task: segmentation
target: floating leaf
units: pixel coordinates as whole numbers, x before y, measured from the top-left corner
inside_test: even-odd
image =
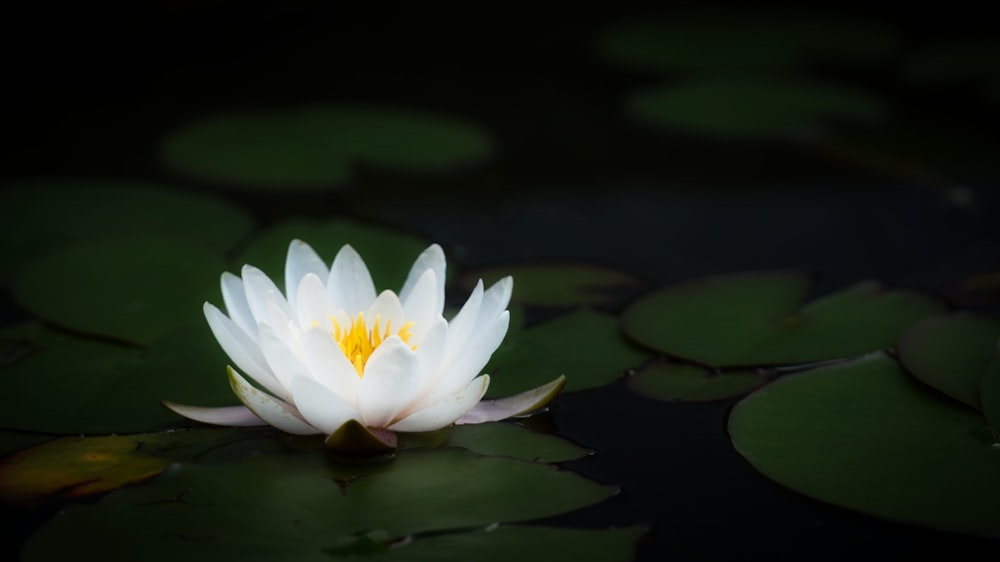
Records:
[[[450,428],[446,446],[460,447],[486,455],[496,456],[500,455],[513,457],[536,462],[552,463],[572,460],[586,456],[590,451],[557,436],[538,433],[510,423],[494,422],[481,424],[457,426]]]
[[[25,561],[91,556],[131,558],[138,552],[157,560],[213,556],[238,557],[243,560],[318,560],[330,549],[344,548],[366,534],[373,542],[384,536],[394,540],[415,533],[476,528],[496,522],[521,521],[554,515],[602,501],[615,490],[548,466],[501,457],[480,457],[458,448],[424,452],[405,451],[391,461],[379,464],[379,471],[352,479],[331,478],[330,462],[320,454],[272,456],[219,465],[176,465],[145,486],[120,490],[89,506],[73,506],[56,515],[27,540],[21,555]],[[110,540],[117,546],[112,552],[107,549]]]
[[[648,366],[629,378],[629,386],[638,393],[647,397],[667,401],[684,401],[695,402],[721,400],[744,394],[765,384],[770,378],[766,372],[753,370],[715,372],[700,366],[669,362],[662,362]]]
[[[39,179],[21,181],[4,186],[5,202],[0,209],[0,254],[5,257],[0,263],[0,280],[7,280],[19,265],[56,248],[84,240],[156,234],[183,237],[205,248],[221,252],[230,249],[250,231],[253,222],[246,212],[233,204],[219,198],[178,188],[148,183],[117,180]]]
[[[26,433],[12,431],[0,430],[0,456],[9,454],[13,452],[46,442],[54,438],[49,435]]]
[[[868,360],[791,375],[763,387],[738,403],[731,414],[729,429],[735,448],[758,470],[771,479],[810,497],[879,517],[961,533],[996,536],[1000,531],[1000,487],[995,485],[1000,463],[997,439],[983,439],[985,421],[980,414],[916,383],[890,358],[880,355]]]
[[[289,219],[273,225],[253,238],[236,260],[236,265],[251,264],[268,274],[279,287],[283,287],[285,261],[289,244],[294,239],[300,239],[311,245],[327,264],[331,264],[336,254],[344,244],[350,244],[362,255],[378,289],[399,291],[415,258],[431,243],[415,235],[346,218],[327,220]]]
[[[917,293],[887,289],[873,282],[860,283],[807,304],[801,304],[812,285],[807,276],[793,272],[771,272],[724,275],[690,281],[664,288],[633,303],[622,314],[622,326],[626,334],[641,344],[668,354],[715,366],[803,363],[848,357],[891,347],[899,333],[918,320],[944,311],[943,304]]]
[[[516,282],[511,302],[531,306],[567,307],[609,305],[620,301],[638,288],[641,283],[636,277],[625,271],[607,266],[578,263],[513,263],[469,270],[460,277],[461,285],[469,291],[481,277],[487,286],[507,275],[512,276]]]
[[[23,266],[12,283],[13,294],[19,303],[42,318],[64,327],[90,334],[105,336],[128,342],[147,344],[177,327],[201,316],[201,303],[218,292],[218,277],[224,268],[221,258],[193,241],[170,237],[137,235],[128,237],[81,243],[43,256]]]
[[[830,122],[872,123],[879,120],[884,112],[882,104],[871,95],[843,86],[803,80],[770,78],[765,76],[745,77],[717,77],[691,78],[685,81],[637,90],[627,98],[627,112],[642,122],[680,132],[731,137],[767,137],[806,134],[814,134]]]
[[[492,376],[487,397],[508,396],[544,384],[560,374],[566,374],[565,391],[581,390],[611,383],[630,368],[636,367],[648,358],[648,354],[630,345],[620,334],[615,317],[603,313],[582,309],[509,335],[484,370]]]
[[[466,165],[482,160],[491,150],[491,142],[485,133],[470,124],[451,118],[398,109],[343,105],[330,105],[292,109],[237,113],[212,117],[186,126],[169,137],[164,144],[162,155],[168,165],[190,175],[247,187],[267,189],[298,188],[328,188],[349,179],[352,167],[359,163],[413,171],[433,171]]]
[[[996,343],[1000,335],[1000,323],[989,319],[968,314],[954,314],[926,319],[909,329],[900,337],[897,347],[900,361],[908,371],[922,381],[952,397],[976,409],[980,409],[980,388],[984,374],[996,354]]]

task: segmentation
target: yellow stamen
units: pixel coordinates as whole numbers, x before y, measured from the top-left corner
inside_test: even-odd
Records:
[[[365,364],[372,354],[385,340],[393,335],[391,331],[391,321],[386,322],[384,329],[380,329],[381,318],[377,315],[370,331],[367,327],[363,312],[351,321],[350,326],[341,327],[335,316],[330,316],[333,328],[330,334],[357,371],[359,377],[363,376]],[[414,322],[408,322],[394,334],[408,345],[412,336],[411,329]],[[415,350],[418,346],[414,345],[410,347]]]

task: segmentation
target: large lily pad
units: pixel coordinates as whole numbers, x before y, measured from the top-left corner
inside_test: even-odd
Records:
[[[1000,466],[997,441],[984,429],[985,420],[979,413],[929,389],[910,378],[895,361],[881,354],[869,360],[801,373],[778,380],[749,395],[734,408],[728,426],[735,447],[758,471],[791,489],[823,501],[884,518],[956,532],[996,536],[1000,531],[1000,487],[995,485]]]
[[[802,304],[812,285],[809,276],[794,272],[771,272],[724,275],[690,281],[664,288],[632,303],[621,315],[622,326],[626,334],[639,343],[667,354],[714,366],[792,364],[850,357],[893,346],[898,335],[917,320],[943,312],[946,307],[941,303],[919,293],[887,289],[873,282],[860,283],[806,304]]]
[[[178,188],[147,183],[112,180],[39,179],[22,181],[4,186],[5,203],[0,208],[0,253],[4,258],[0,263],[0,279],[7,280],[18,266],[50,250],[76,242],[97,238],[128,237],[135,235],[160,234],[184,237],[204,247],[221,252],[232,247],[250,231],[252,220],[245,211],[231,203],[215,197]]]
[[[254,237],[236,259],[235,265],[251,264],[265,272],[281,287],[284,282],[284,266],[289,244],[293,239],[300,239],[310,244],[327,264],[332,263],[336,254],[344,244],[350,244],[359,252],[369,269],[378,290],[399,291],[414,260],[431,243],[413,234],[346,218],[328,220],[290,219],[275,224]]]
[[[508,337],[495,354],[484,370],[492,376],[487,397],[505,397],[543,384],[562,374],[566,375],[565,391],[574,391],[609,384],[621,376],[628,369],[636,367],[648,359],[649,354],[631,345],[621,336],[614,316],[586,309],[582,309],[520,331]]]
[[[672,362],[657,362],[646,367],[628,379],[629,386],[638,393],[647,397],[665,401],[679,401],[696,402],[720,400],[742,395],[765,384],[771,377],[767,372],[760,370],[742,370],[717,372],[701,366]]]
[[[218,277],[225,268],[218,254],[189,239],[160,236],[138,235],[77,244],[42,256],[23,266],[11,285],[17,302],[44,319],[73,330],[140,344],[147,344],[177,327],[201,316],[201,303],[218,292]]]
[[[486,134],[474,126],[456,119],[400,109],[345,105],[329,105],[280,110],[237,113],[217,116],[187,125],[170,136],[164,143],[162,157],[168,165],[190,175],[244,187],[272,189],[291,188],[325,188],[338,185],[348,179],[354,164],[366,164],[413,171],[435,171],[474,163],[484,158],[491,150],[491,142]]]
[[[455,426],[448,430],[447,446],[460,447],[486,455],[504,455],[531,461],[548,463],[569,461],[586,456],[590,451],[555,435],[538,433],[510,423],[495,422],[489,423]]]
[[[22,552],[24,561],[50,560],[65,556],[86,557],[120,554],[125,560],[142,551],[148,560],[175,560],[180,557],[235,556],[245,560],[320,560],[349,546],[363,535],[371,548],[417,533],[472,529],[496,522],[519,521],[544,517],[596,503],[614,493],[614,489],[552,467],[501,457],[479,457],[458,448],[435,451],[403,453],[376,472],[347,481],[329,476],[338,470],[330,468],[322,455],[308,454],[264,457],[243,462],[218,465],[176,465],[145,486],[119,490],[91,506],[74,506],[58,514],[29,538]],[[117,547],[108,552],[109,540]]]
[[[765,76],[716,76],[690,79],[685,81],[636,90],[627,98],[626,109],[637,120],[658,127],[683,133],[740,138],[797,136],[821,133],[832,123],[845,122],[860,124],[876,122],[883,116],[884,109],[880,101],[871,95],[846,86],[798,79],[772,78]]]
[[[559,307],[612,305],[639,288],[641,281],[626,271],[608,266],[582,263],[512,263],[464,271],[460,278],[463,287],[470,291],[480,277],[488,285],[507,275],[514,277],[515,283],[512,301],[521,305]]]

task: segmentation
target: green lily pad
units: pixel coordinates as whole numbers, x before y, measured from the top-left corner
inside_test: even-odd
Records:
[[[598,46],[602,55],[620,65],[651,71],[793,67],[818,60],[862,64],[886,61],[897,49],[899,43],[898,34],[891,29],[877,23],[860,19],[832,16],[775,15],[761,14],[759,10],[755,13],[731,13],[674,17],[669,20],[648,19],[621,23],[611,28],[601,36]]]
[[[364,164],[413,171],[435,171],[468,165],[484,159],[492,150],[490,138],[475,126],[453,118],[399,109],[344,105],[328,105],[290,109],[237,113],[217,116],[189,124],[171,135],[163,144],[162,159],[171,167],[190,175],[244,187],[266,189],[301,188],[328,188],[342,183],[350,177],[353,165]]]
[[[916,82],[959,82],[1000,77],[1000,40],[993,36],[965,37],[955,41],[933,45],[915,53],[904,67],[904,76]]]
[[[483,371],[492,375],[486,397],[497,398],[512,395],[546,383],[561,374],[566,374],[565,392],[585,389],[609,384],[621,376],[628,369],[636,367],[649,358],[649,354],[629,344],[621,335],[614,316],[586,309],[582,309],[509,335]]]
[[[692,78],[685,81],[635,90],[627,99],[626,106],[628,113],[640,122],[674,131],[724,137],[779,137],[822,133],[829,124],[842,122],[860,124],[876,122],[883,117],[884,109],[880,101],[869,94],[844,86],[800,79],[774,78],[763,76],[723,76]]]
[[[44,319],[73,330],[139,344],[147,344],[177,327],[201,316],[201,304],[218,292],[218,279],[225,266],[217,254],[190,240],[170,237],[137,235],[118,239],[109,239],[78,244],[47,254],[24,265],[13,280],[12,288],[15,299],[27,309]]]
[[[22,506],[34,504],[53,494],[71,498],[107,492],[129,484],[144,481],[158,474],[174,461],[191,458],[207,448],[216,446],[239,435],[236,429],[174,432],[123,436],[79,437],[65,437],[23,450],[4,458],[0,464],[0,502]]]
[[[983,439],[985,421],[979,413],[930,390],[912,380],[895,361],[881,354],[867,360],[788,376],[759,389],[737,404],[730,417],[729,429],[735,448],[760,472],[779,483],[805,495],[843,507],[884,518],[961,533],[996,536],[1000,531],[1000,487],[995,485],[1000,468],[1000,443],[995,439]]]
[[[997,342],[1000,337],[1000,322],[968,314],[954,314],[947,316],[929,318],[907,330],[899,339],[897,346],[900,361],[908,371],[922,381],[952,397],[976,409],[980,409],[980,390],[984,374],[997,352]]]
[[[384,536],[394,540],[417,533],[473,529],[494,523],[536,519],[594,504],[614,494],[614,489],[548,466],[501,457],[481,457],[457,448],[423,452],[405,452],[380,466],[380,471],[347,482],[331,479],[330,461],[317,454],[272,456],[219,465],[176,465],[146,485],[120,490],[89,506],[73,506],[56,515],[27,540],[22,553],[23,560],[51,560],[71,554],[76,557],[109,556],[107,546],[112,540],[124,558],[141,551],[151,560],[174,560],[187,557],[234,556],[244,560],[321,560],[329,550],[337,551],[363,534],[373,542]]]
[[[253,222],[246,212],[234,204],[213,196],[150,183],[115,180],[92,181],[73,179],[38,179],[10,183],[4,186],[5,202],[0,209],[0,254],[5,258],[0,263],[0,280],[6,281],[19,266],[53,249],[80,241],[98,238],[130,237],[134,235],[161,234],[187,238],[203,247],[221,252],[232,247],[250,231]]]
[[[254,237],[235,260],[236,265],[251,264],[269,275],[279,287],[284,287],[284,268],[289,243],[295,238],[308,242],[327,264],[331,263],[343,244],[350,244],[357,250],[367,265],[378,290],[387,290],[399,291],[415,259],[431,242],[412,234],[346,218],[337,218],[328,220],[290,219],[275,224]],[[221,296],[210,300],[220,301]]]
[[[918,293],[887,289],[874,282],[863,282],[803,305],[813,284],[805,273],[779,272],[722,275],[689,281],[659,290],[633,303],[621,313],[623,331],[638,343],[670,355],[713,366],[794,364],[850,357],[893,346],[898,335],[909,326],[922,318],[945,312],[944,304]]]
[[[560,437],[554,435],[538,433],[510,423],[496,422],[490,423],[457,426],[450,428],[446,444],[453,447],[461,447],[481,454],[495,456],[507,456],[535,462],[550,463],[563,462],[580,458],[590,454],[589,450],[574,444]]]
[[[714,372],[701,366],[670,362],[661,362],[647,366],[627,380],[630,388],[641,395],[658,400],[696,402],[721,400],[742,395],[767,383],[771,377],[767,372],[756,370],[747,370]]]
[[[52,440],[53,436],[41,434],[19,432],[15,431],[0,430],[0,456],[7,455],[14,452]]]
[[[639,288],[641,281],[628,272],[608,266],[579,263],[512,263],[474,269],[464,272],[460,277],[460,284],[469,291],[474,287],[477,280],[481,278],[487,286],[507,275],[512,276],[516,280],[511,302],[531,306],[565,307],[611,305],[617,303]]]

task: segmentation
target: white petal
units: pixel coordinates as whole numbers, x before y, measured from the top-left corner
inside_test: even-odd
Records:
[[[421,377],[419,360],[415,352],[411,349],[397,336],[392,336],[381,344],[372,354],[367,361],[358,391],[357,404],[365,425],[369,427],[384,428],[408,404],[415,398],[420,389]]]
[[[310,375],[319,383],[351,404],[356,404],[357,390],[360,384],[360,378],[354,367],[331,336],[322,329],[314,328],[304,333],[303,338],[305,353]]]
[[[351,315],[368,309],[374,301],[376,296],[374,284],[367,268],[359,254],[349,245],[345,245],[338,253],[333,263],[327,284],[327,288],[334,308],[346,311]]]
[[[314,274],[321,279],[328,278],[330,270],[308,243],[296,239],[290,243],[287,255],[285,269],[285,284],[287,299],[293,309],[297,309],[297,293],[300,283],[307,274]]]
[[[482,281],[479,280],[467,301],[449,323],[449,329],[448,342],[446,350],[445,361],[450,362],[473,336],[473,330],[481,308],[484,290]]]
[[[387,322],[393,333],[397,333],[407,320],[413,320],[405,316],[403,308],[397,296],[391,291],[386,290],[380,293],[371,307],[365,312],[366,323],[369,328],[373,329],[373,324],[376,318],[380,318],[379,327],[380,331],[384,332]]]
[[[509,323],[509,312],[504,311],[479,333],[474,341],[470,342],[450,364],[446,363],[442,366],[442,371],[427,394],[421,401],[421,405],[425,405],[435,402],[445,395],[461,387],[481,373],[493,353],[499,346],[506,334]]]
[[[255,323],[268,322],[267,302],[274,302],[281,308],[287,317],[294,317],[282,293],[268,276],[258,269],[246,264],[242,269],[242,277],[247,301],[255,319]]]
[[[443,303],[445,298],[444,288],[446,277],[446,262],[444,252],[438,244],[432,244],[420,254],[414,263],[402,288],[399,293],[400,300],[405,303],[409,298],[410,294],[425,271],[430,270],[434,272],[437,280],[436,294],[439,301]]]
[[[251,338],[256,339],[257,322],[254,318],[247,301],[242,279],[226,271],[221,277],[221,286],[223,298],[228,315],[234,323],[246,332]]]
[[[357,411],[349,404],[336,394],[310,377],[297,377],[292,384],[292,392],[295,398],[295,403],[301,414],[311,425],[321,430],[324,434],[329,435],[350,419],[360,420]]]
[[[164,406],[185,418],[204,423],[233,427],[252,426],[264,426],[268,424],[257,416],[245,406],[215,407],[202,407],[179,404],[167,401],[161,401]]]
[[[326,277],[321,278],[313,274],[306,274],[302,279],[298,287],[296,302],[296,310],[299,326],[304,330],[317,324],[325,328],[331,325],[330,316],[335,315],[337,311],[333,306],[323,281]]]
[[[565,375],[561,375],[560,377],[549,383],[513,396],[496,400],[484,400],[480,402],[470,411],[454,422],[458,425],[463,424],[475,424],[502,420],[514,416],[524,415],[536,410],[548,404],[563,388],[566,380]]]
[[[255,414],[270,425],[275,427],[287,433],[302,435],[316,434],[321,432],[307,423],[293,408],[283,401],[273,397],[253,387],[230,367],[228,371],[231,385],[238,398]]]
[[[444,304],[443,297],[438,295],[438,284],[435,271],[428,269],[421,276],[414,286],[407,299],[402,304],[407,321],[415,322],[412,331],[416,342],[420,341],[434,319],[442,314]]]
[[[475,326],[472,330],[476,333],[493,320],[498,315],[503,311],[507,309],[512,293],[513,281],[511,277],[507,276],[495,283],[484,293],[482,302]]]
[[[281,385],[271,372],[257,342],[250,339],[248,335],[220,311],[217,307],[206,302],[203,308],[209,326],[221,347],[237,367],[274,394],[279,395],[285,392]]]
[[[451,424],[471,410],[481,399],[488,387],[489,381],[489,375],[483,375],[473,380],[463,387],[425,408],[415,412],[390,426],[387,428],[394,431],[409,432],[419,432],[436,430]]]
[[[281,385],[284,392],[276,393],[282,398],[292,401],[291,384],[296,376],[306,375],[308,368],[286,343],[280,339],[271,326],[264,324],[260,324],[260,342],[261,350],[272,372]]]

